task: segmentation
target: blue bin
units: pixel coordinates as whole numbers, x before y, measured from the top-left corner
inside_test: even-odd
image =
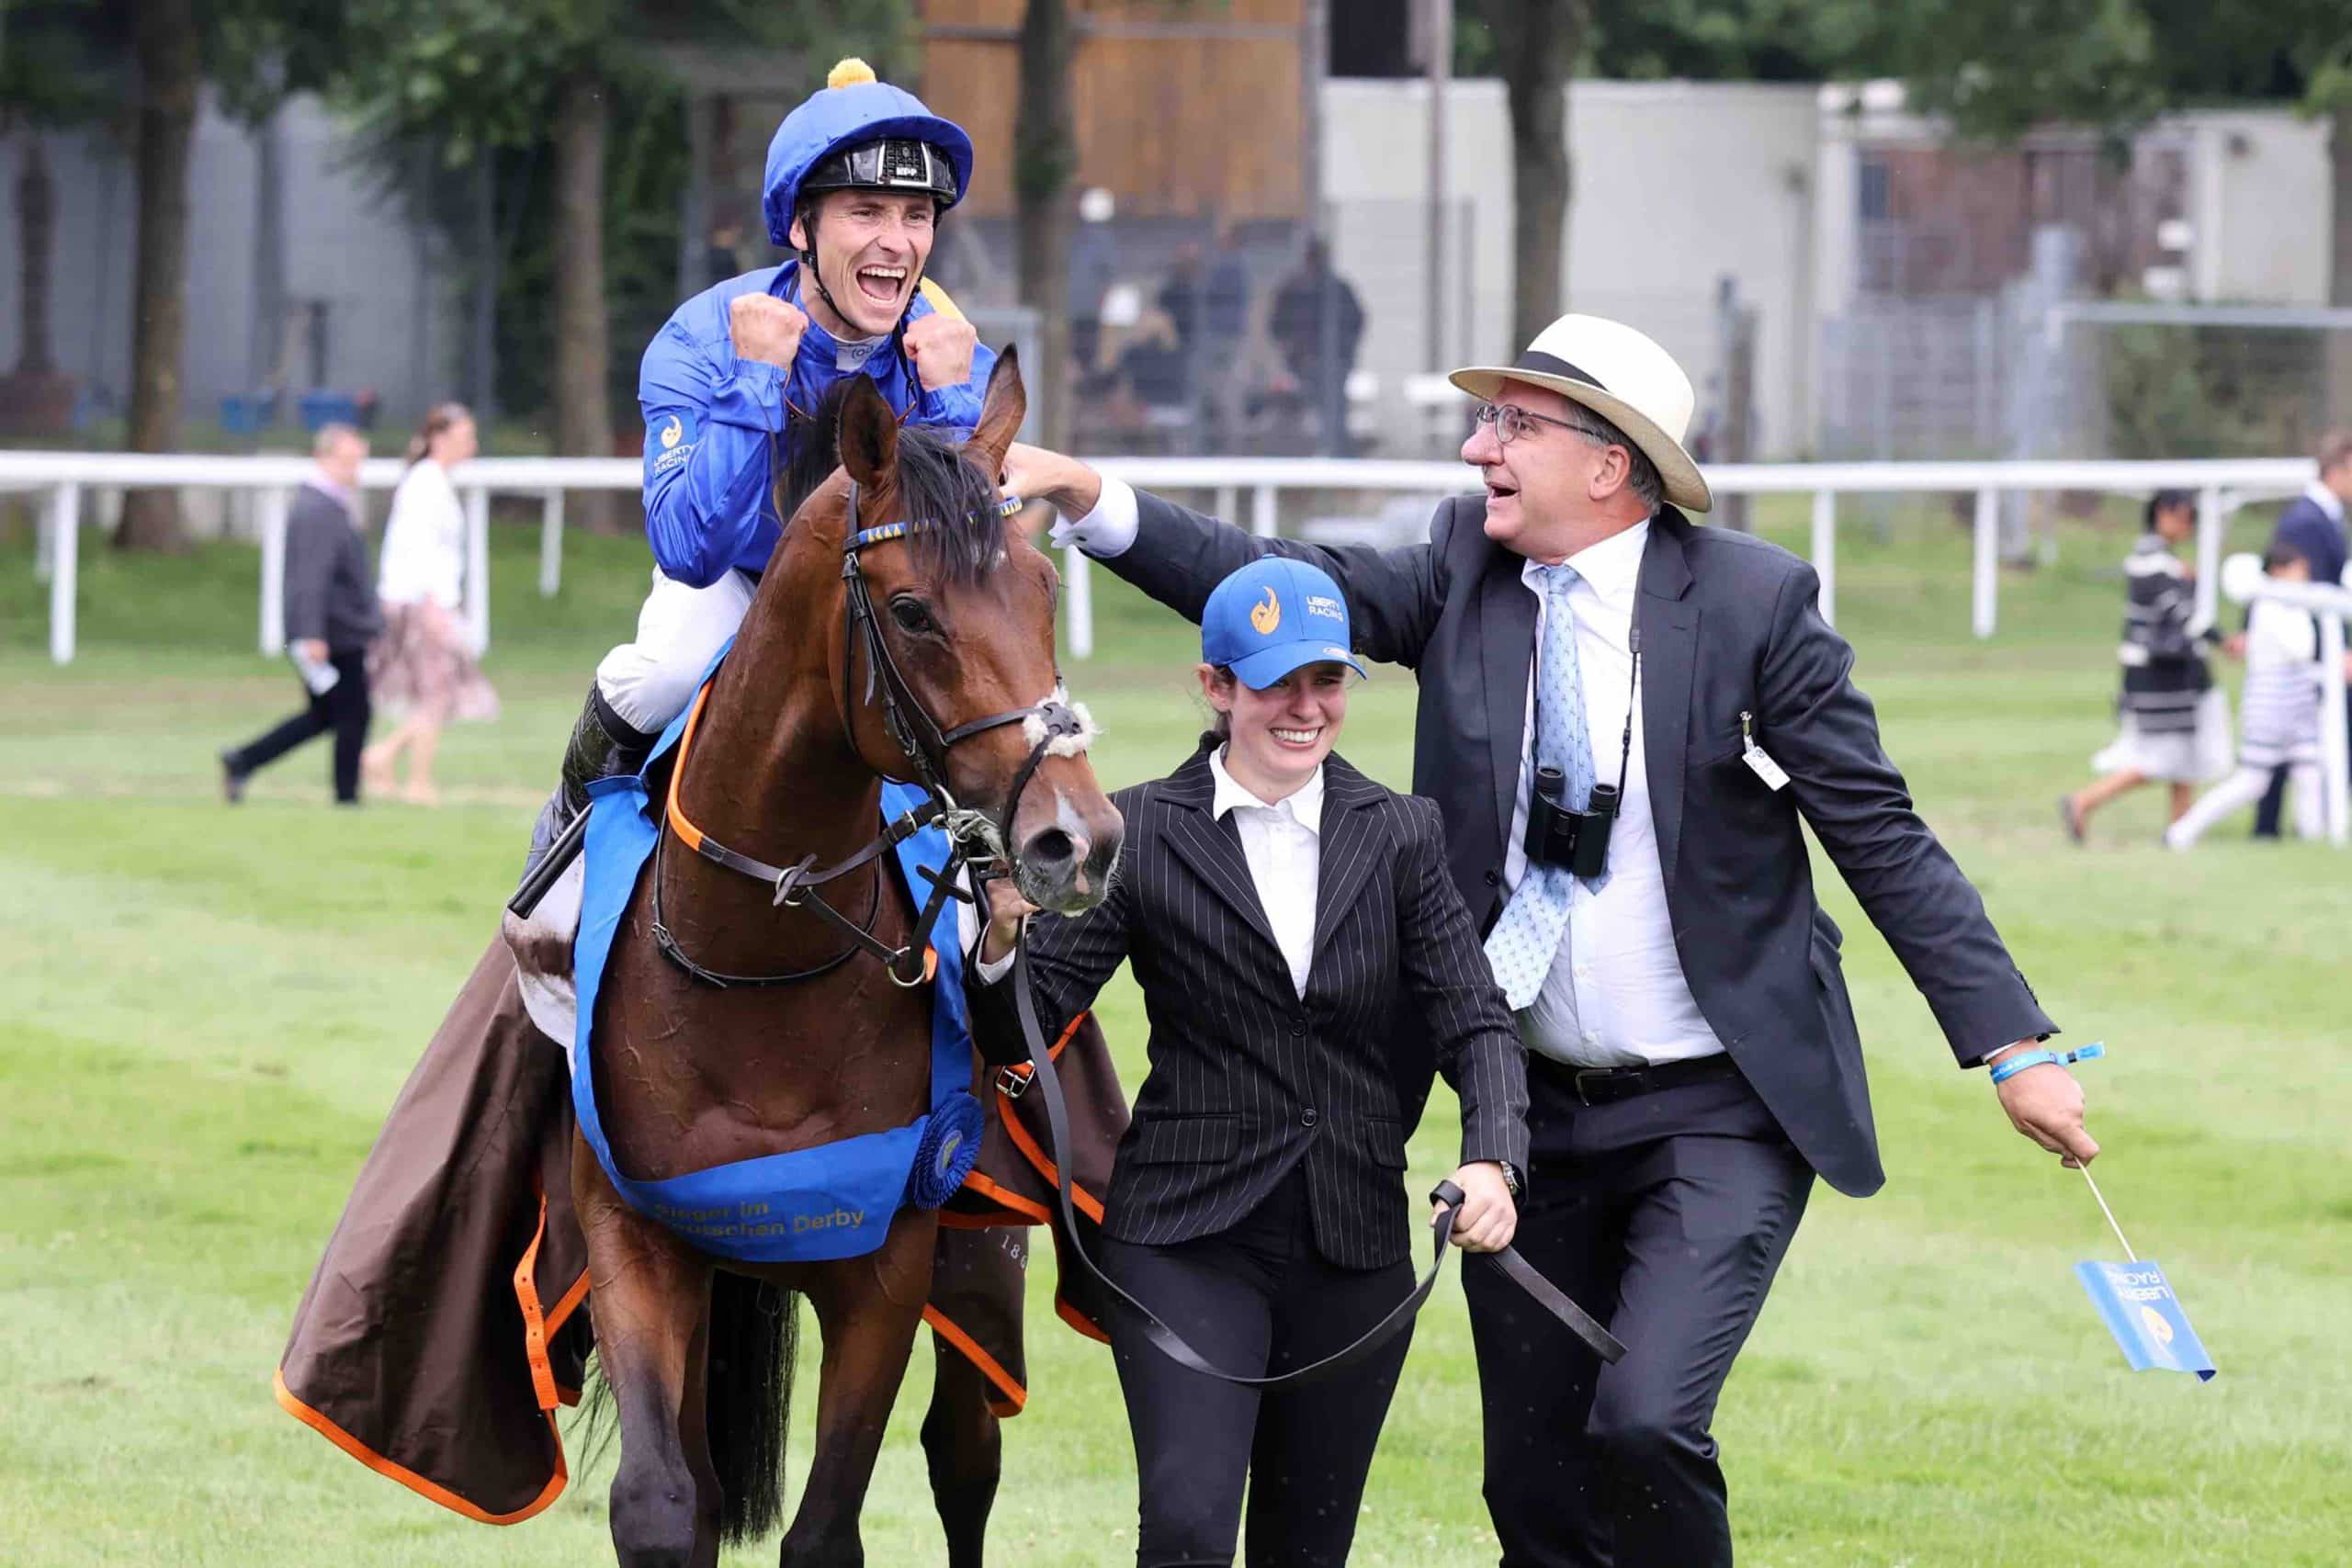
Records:
[[[223,431],[232,435],[255,435],[267,427],[274,416],[274,399],[259,395],[228,395],[221,399],[220,418]]]
[[[356,425],[358,421],[357,400],[351,394],[334,391],[317,390],[303,394],[300,400],[300,414],[305,429],[313,434],[328,423],[338,423]]]

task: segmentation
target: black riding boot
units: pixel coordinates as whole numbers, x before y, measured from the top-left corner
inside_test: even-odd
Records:
[[[526,919],[545,887],[533,888],[536,876],[560,839],[588,804],[587,786],[597,779],[634,773],[642,768],[659,735],[648,735],[624,721],[594,684],[576,723],[560,765],[559,784],[537,818],[522,879],[522,889],[509,908]],[[550,877],[563,867],[549,866]]]

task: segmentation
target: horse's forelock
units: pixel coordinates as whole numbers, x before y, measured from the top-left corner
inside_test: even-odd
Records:
[[[921,525],[909,537],[919,568],[926,576],[957,586],[974,586],[987,576],[1005,549],[1006,538],[995,478],[971,458],[966,443],[935,429],[907,425],[900,429],[897,450],[898,511],[905,519]]]
[[[983,579],[1007,547],[995,478],[970,458],[967,443],[935,427],[904,424],[897,433],[894,514],[875,524],[904,520],[930,525],[913,530],[908,542],[922,574],[955,586],[972,586]],[[779,515],[788,520],[822,488],[839,465],[839,413],[854,381],[846,377],[833,384],[810,413],[794,416],[788,459],[776,489]]]

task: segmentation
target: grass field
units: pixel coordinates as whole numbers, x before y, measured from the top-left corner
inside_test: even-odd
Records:
[[[2152,795],[2112,807],[2084,851],[2061,838],[2051,805],[2108,735],[2121,530],[2067,533],[2056,565],[2006,582],[1997,639],[1967,637],[1965,535],[1916,516],[1878,540],[1854,528],[1840,566],[1841,615],[1895,755],[2070,1041],[2108,1040],[2112,1058],[2086,1070],[2104,1186],[2136,1246],[2165,1264],[2223,1373],[2213,1382],[2127,1371],[2069,1270],[2116,1250],[2082,1184],[2007,1129],[1980,1075],[1956,1074],[1923,1005],[1832,874],[1824,877],[1869,1046],[1889,1185],[1867,1203],[1820,1192],[1718,1416],[1744,1562],[1781,1565],[2338,1564],[2352,1559],[2346,1280],[2352,1258],[2345,969],[2347,862],[2326,852],[2251,845],[2236,827],[2186,859],[2161,851]],[[562,601],[533,597],[526,534],[502,529],[494,571],[502,723],[451,733],[442,810],[328,808],[322,745],[262,776],[241,811],[220,803],[213,754],[291,706],[292,681],[251,651],[254,556],[231,547],[164,562],[85,550],[82,659],[52,671],[26,547],[0,547],[0,1564],[454,1564],[606,1561],[602,1469],[539,1519],[508,1531],[470,1525],[365,1472],[277,1410],[267,1384],[292,1309],[385,1109],[489,932],[594,657],[627,628],[643,580],[641,546],[576,540]],[[1036,1310],[1032,1292],[1032,1405],[1006,1428],[1010,1483],[995,1513],[998,1560],[1043,1568],[1132,1561],[1133,1469],[1108,1357]],[[1372,1482],[1356,1562],[1431,1568],[1494,1562],[1479,1494],[1475,1376],[1458,1286],[1446,1283],[1424,1316]],[[1103,656],[1070,673],[1109,728],[1097,764],[1113,785],[1166,770],[1190,738],[1189,630],[1098,576]],[[870,1562],[922,1565],[941,1557],[914,1431],[930,1375],[918,1358],[865,1515]],[[1392,784],[1407,777],[1410,679],[1386,671],[1358,694],[1344,751]],[[1442,1091],[1414,1145],[1416,1190],[1450,1167],[1451,1104]],[[1103,1012],[1125,1059],[1139,1059],[1141,1008],[1122,979]],[[805,1453],[810,1375],[793,1434]]]

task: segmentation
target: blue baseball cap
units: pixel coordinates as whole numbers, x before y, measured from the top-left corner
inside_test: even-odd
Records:
[[[1329,574],[1303,561],[1269,554],[1227,575],[1210,594],[1201,617],[1203,659],[1209,664],[1229,668],[1239,681],[1255,690],[1266,690],[1303,665],[1329,661],[1342,662],[1362,674],[1366,673],[1351,651],[1349,612],[1343,594]]]

